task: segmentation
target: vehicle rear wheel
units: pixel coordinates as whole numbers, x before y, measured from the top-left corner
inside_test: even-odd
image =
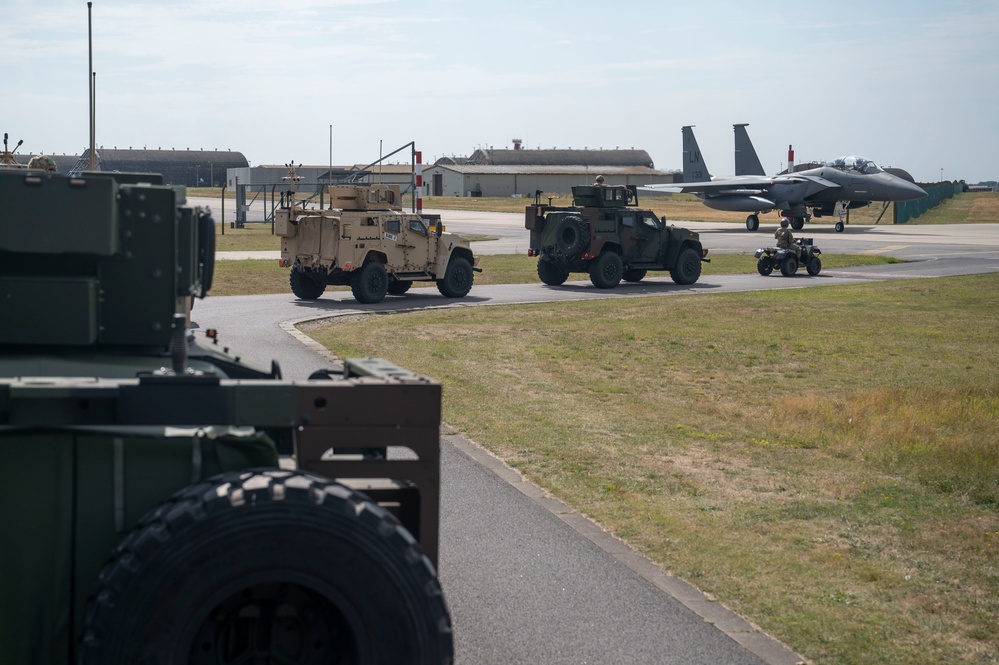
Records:
[[[701,258],[698,252],[692,247],[687,247],[681,251],[674,266],[670,272],[671,278],[676,284],[683,285],[688,285],[693,284],[699,279],[701,272]]]
[[[444,296],[450,298],[461,298],[468,294],[473,284],[474,274],[471,265],[467,259],[459,256],[452,256],[446,269],[444,277],[437,281],[438,290]]]
[[[782,262],[780,268],[782,275],[786,277],[794,276],[798,268],[798,259],[792,254],[788,254]]]
[[[387,287],[387,293],[394,295],[401,295],[406,293],[411,287],[413,283],[412,281],[400,280],[391,280]]]
[[[410,534],[389,513],[364,496],[330,480],[302,472],[276,469],[226,473],[183,489],[147,515],[113,553],[88,604],[80,645],[82,663],[203,663],[270,662],[293,663],[420,662],[451,663],[453,645],[449,616],[434,569]]]
[[[805,217],[792,217],[790,224],[792,229],[798,230],[802,229],[805,223]]]
[[[359,302],[365,304],[374,304],[382,301],[387,293],[388,283],[388,276],[384,265],[377,261],[369,261],[359,269],[354,271],[351,276],[351,288],[354,298]]]
[[[537,266],[537,273],[540,279],[544,284],[554,286],[562,285],[568,278],[569,272],[543,256],[539,258]]]
[[[325,290],[326,284],[308,274],[292,268],[289,278],[290,286],[293,293],[297,298],[305,300],[314,300],[320,297]]]
[[[774,262],[772,258],[768,256],[764,256],[758,260],[757,267],[759,274],[763,276],[768,276],[773,273],[774,266]]]
[[[836,222],[834,227],[836,232],[839,233],[844,231],[845,227],[843,222]]]
[[[629,282],[635,283],[640,282],[647,276],[647,270],[631,268],[625,270],[623,274],[623,280]]]
[[[819,274],[822,266],[820,258],[817,256],[813,256],[807,264],[807,271],[809,275],[814,276]]]
[[[590,263],[589,269],[589,273],[592,284],[598,288],[609,289],[616,287],[621,281],[623,274],[623,263],[621,257],[615,251],[608,249]]]
[[[759,218],[756,214],[752,214],[746,217],[746,226],[747,230],[752,231],[756,231],[759,227]]]

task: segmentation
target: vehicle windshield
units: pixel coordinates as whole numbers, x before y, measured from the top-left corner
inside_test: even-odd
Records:
[[[873,161],[861,156],[852,155],[842,157],[826,162],[826,165],[831,167],[846,171],[853,171],[865,174],[872,174],[881,172],[883,170]]]

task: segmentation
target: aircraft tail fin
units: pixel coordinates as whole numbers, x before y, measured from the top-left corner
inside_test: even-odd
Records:
[[[733,125],[735,136],[735,176],[752,175],[764,176],[766,173],[758,157],[754,147],[750,139],[746,129],[747,123]]]
[[[693,126],[682,126],[683,144],[683,174],[685,182],[698,182],[711,180],[711,176],[705,164],[692,130]]]

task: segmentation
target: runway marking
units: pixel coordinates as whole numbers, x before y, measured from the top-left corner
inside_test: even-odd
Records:
[[[862,255],[879,255],[910,248],[912,245],[893,245],[889,246],[885,246],[876,249],[864,250],[855,253]]]

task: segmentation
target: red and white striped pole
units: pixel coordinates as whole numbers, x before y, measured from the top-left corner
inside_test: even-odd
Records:
[[[788,162],[787,173],[794,173],[794,152],[791,145],[789,145],[788,152]]]
[[[415,176],[415,192],[416,210],[417,214],[422,214],[422,190],[423,186],[422,173],[422,151],[415,151],[415,167],[416,171]]]

